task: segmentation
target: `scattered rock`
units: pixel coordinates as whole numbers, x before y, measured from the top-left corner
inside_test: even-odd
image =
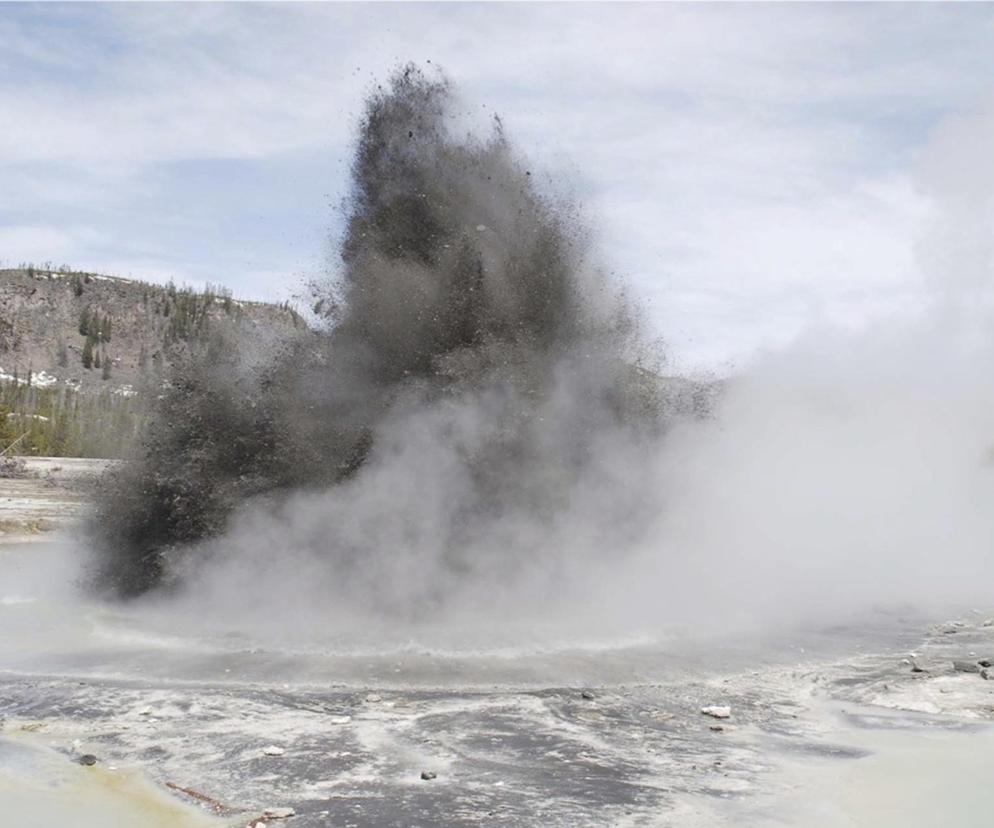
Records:
[[[985,627],[989,627],[994,626],[994,618],[989,618],[982,622],[982,626]]]
[[[279,757],[285,755],[285,749],[274,745],[269,745],[263,749],[263,754],[267,756],[275,757]]]
[[[296,813],[293,807],[278,807],[266,809],[263,814],[264,819],[270,820],[285,819],[295,816]]]
[[[96,764],[98,760],[96,756],[92,754],[83,754],[76,760],[80,765],[87,766],[92,766]]]
[[[991,667],[994,663],[991,659],[985,658],[977,659],[977,663],[980,667],[987,668]]]
[[[331,724],[337,725],[341,725],[348,724],[352,721],[352,717],[349,715],[331,715],[328,720]]]
[[[910,660],[911,670],[912,673],[923,673],[928,672],[918,664],[916,660],[912,659]]]
[[[713,732],[723,732],[725,728],[720,724],[713,724],[708,728]]]
[[[976,662],[960,660],[953,660],[953,668],[955,672],[978,673],[981,671],[981,667]]]
[[[587,690],[583,690],[580,694],[581,698],[585,700],[593,700],[595,697],[593,693]]]
[[[426,770],[421,772],[420,777],[423,780],[428,781],[436,779],[436,772]]]
[[[382,701],[382,697],[378,694],[374,693],[366,694],[365,701],[368,703],[377,703]]]
[[[706,706],[701,708],[701,713],[708,716],[719,719],[728,719],[731,715],[731,710],[730,706]]]
[[[994,680],[994,669],[989,668],[985,667],[980,670],[980,676],[985,680]]]

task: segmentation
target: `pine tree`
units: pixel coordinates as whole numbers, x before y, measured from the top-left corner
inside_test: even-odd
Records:
[[[93,350],[93,359],[92,363],[94,368],[101,368],[101,359],[99,350]]]
[[[101,329],[101,337],[103,342],[108,342],[111,340],[112,324],[109,316],[104,318]]]
[[[88,337],[84,345],[82,352],[82,364],[85,369],[89,370],[93,364],[93,346],[90,338]]]
[[[79,333],[83,336],[88,336],[91,328],[91,316],[88,308],[85,308],[81,311],[79,323]]]
[[[102,378],[104,380],[109,380],[111,377],[111,361],[104,352],[102,363],[103,363]]]

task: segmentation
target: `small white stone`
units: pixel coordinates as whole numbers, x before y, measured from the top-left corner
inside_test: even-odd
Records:
[[[480,224],[476,226],[477,233],[478,232],[482,232],[486,230],[487,229],[485,225],[481,224]]]
[[[365,700],[368,703],[377,703],[381,701],[382,697],[375,693],[371,693],[366,695]]]
[[[332,724],[337,725],[341,725],[348,724],[352,721],[352,717],[348,715],[335,715],[329,717],[328,721]]]
[[[268,819],[285,819],[295,816],[295,810],[291,807],[277,807],[275,808],[269,808],[264,811],[264,817]]]
[[[263,749],[263,754],[267,756],[271,756],[276,757],[285,755],[285,750],[283,748],[273,745],[269,745]]]
[[[720,719],[725,719],[729,718],[731,714],[731,710],[730,706],[706,706],[701,708],[701,713],[705,715]]]

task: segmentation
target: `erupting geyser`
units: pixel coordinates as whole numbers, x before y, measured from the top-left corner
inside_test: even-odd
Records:
[[[578,521],[589,544],[617,544],[637,532],[643,507],[616,457],[638,457],[642,442],[655,439],[661,425],[660,390],[653,375],[639,367],[653,357],[640,340],[636,315],[591,259],[575,211],[541,194],[498,123],[484,139],[467,134],[456,121],[450,84],[407,66],[367,103],[353,162],[347,228],[334,277],[315,292],[320,325],[278,342],[261,341],[259,332],[222,330],[184,356],[150,417],[141,446],[103,491],[89,529],[96,552],[95,584],[127,597],[173,582],[211,561],[258,557],[293,578],[303,559],[323,571],[336,601],[359,594],[400,613],[443,602],[455,583],[509,579],[524,565],[544,567]]]

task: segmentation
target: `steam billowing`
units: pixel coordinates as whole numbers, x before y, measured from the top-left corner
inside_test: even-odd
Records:
[[[267,577],[324,595],[328,601],[372,604],[388,613],[417,614],[455,599],[467,583],[488,591],[513,582],[522,571],[547,573],[546,587],[560,579],[565,560],[631,541],[646,527],[648,514],[631,468],[662,427],[660,389],[654,376],[638,366],[647,358],[632,311],[591,261],[575,211],[542,196],[497,121],[491,134],[480,139],[459,129],[450,85],[408,66],[368,100],[353,163],[353,182],[338,277],[318,289],[316,309],[326,318],[321,327],[275,343],[253,331],[225,330],[183,358],[151,417],[141,449],[116,475],[100,498],[92,526],[98,586],[127,597],[170,583],[194,582],[207,566],[234,587]]]
[[[299,641],[304,631],[385,637],[430,631],[433,645],[461,630],[474,648],[498,629],[504,641],[546,642],[657,633],[675,621],[702,626],[851,618],[870,607],[906,604],[922,611],[990,605],[994,420],[988,224],[994,197],[972,171],[984,169],[994,118],[957,122],[930,147],[919,184],[934,206],[916,249],[927,292],[918,313],[887,319],[862,332],[824,326],[728,380],[709,418],[672,417],[698,400],[642,368],[652,356],[641,339],[636,316],[591,260],[576,212],[541,195],[500,128],[478,139],[460,129],[449,86],[408,68],[369,101],[361,129],[340,265],[315,297],[324,325],[275,342],[258,330],[223,330],[182,360],[151,418],[142,449],[102,493],[92,528],[97,586],[127,597],[172,584],[190,604],[169,602],[169,624],[179,623],[175,607],[195,607],[198,625],[207,616]],[[279,607],[258,622],[255,607]]]

